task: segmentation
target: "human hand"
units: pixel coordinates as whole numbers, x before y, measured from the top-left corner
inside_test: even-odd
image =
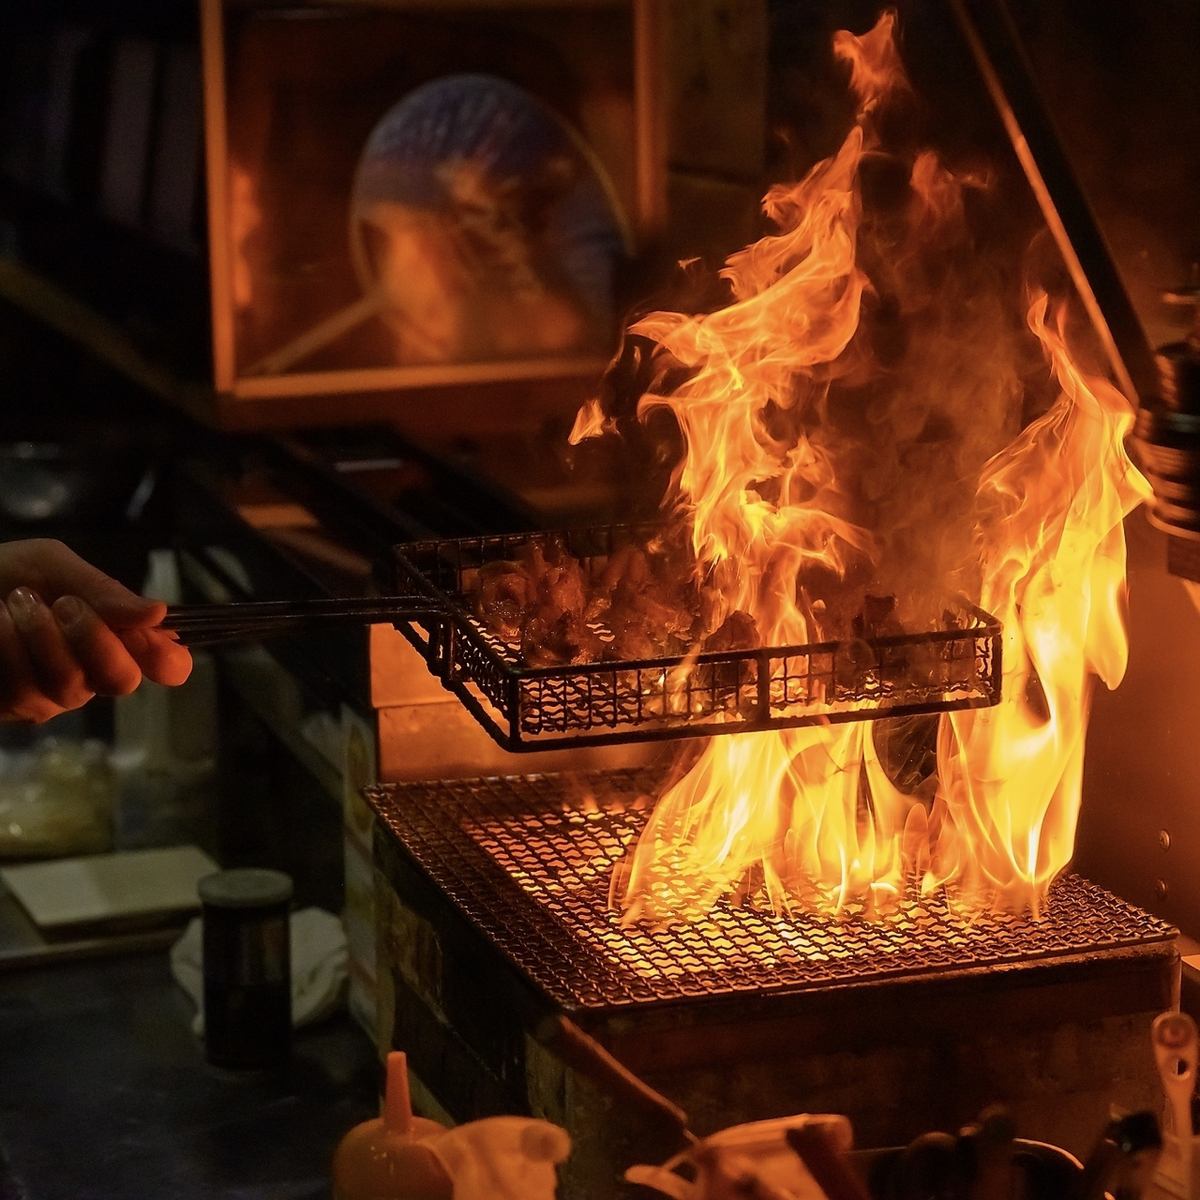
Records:
[[[137,595],[78,556],[61,542],[45,539],[0,543],[0,645],[0,720],[40,723],[86,703],[96,695],[120,696],[133,692],[144,677],[171,686],[185,682],[191,670],[191,655],[171,634],[158,628],[166,613],[166,604]]]

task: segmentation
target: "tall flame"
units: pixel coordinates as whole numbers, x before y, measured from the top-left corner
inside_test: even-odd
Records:
[[[1104,379],[1084,375],[1072,360],[1061,330],[1048,324],[1048,301],[1043,293],[1031,306],[1028,324],[1045,349],[1061,391],[1053,406],[986,467],[979,488],[983,605],[1004,621],[1005,701],[994,709],[946,715],[939,731],[939,805],[947,826],[960,834],[941,838],[942,873],[983,893],[997,893],[1013,904],[1039,897],[1071,858],[1080,803],[1085,737],[1094,678],[1114,688],[1126,672],[1128,646],[1124,618],[1126,552],[1123,520],[1151,491],[1126,454],[1124,440],[1134,421],[1128,401]]]
[[[1019,431],[1022,402],[1020,329],[986,263],[973,253],[964,216],[967,192],[982,181],[952,173],[927,149],[904,160],[882,152],[876,127],[879,110],[909,90],[895,44],[894,16],[887,12],[867,35],[837,34],[834,52],[849,64],[858,117],[839,150],[796,184],[772,188],[763,205],[778,231],[730,257],[722,273],[732,296],[727,307],[709,314],[654,313],[632,328],[659,346],[658,380],[640,409],[669,408],[685,442],[668,501],[690,530],[697,563],[729,609],[752,613],[764,642],[789,645],[828,635],[836,607],[862,595],[868,577],[892,588],[915,619],[927,616],[948,587],[967,588],[1004,624],[1004,696],[998,707],[943,716],[936,737],[936,774],[902,790],[880,750],[890,732],[864,723],[715,738],[662,796],[612,888],[628,919],[666,920],[703,913],[724,896],[753,893],[776,910],[883,911],[911,888],[947,887],[967,904],[1036,908],[1072,854],[1092,677],[1115,687],[1125,669],[1123,519],[1148,493],[1123,447],[1133,416],[1120,392],[1076,367],[1045,293],[1034,298],[1027,317],[1060,391],[1041,416]],[[864,205],[863,180],[868,170],[893,183],[891,204]],[[573,438],[604,433],[612,426],[596,404],[579,415]]]

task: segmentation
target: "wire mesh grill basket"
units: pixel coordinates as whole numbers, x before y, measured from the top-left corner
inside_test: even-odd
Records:
[[[471,586],[481,566],[515,557],[531,543],[562,539],[590,581],[599,577],[615,550],[626,544],[645,544],[654,527],[606,526],[575,530],[420,541],[395,547],[393,590],[429,595],[439,612],[400,625],[432,670],[505,749],[519,751],[747,732],[991,706],[999,701],[1001,685],[1001,625],[995,618],[963,599],[951,603],[939,629],[807,644],[713,651],[630,660],[532,667],[524,661],[520,646],[493,633],[472,611]],[[598,621],[593,629],[601,639],[612,635]]]

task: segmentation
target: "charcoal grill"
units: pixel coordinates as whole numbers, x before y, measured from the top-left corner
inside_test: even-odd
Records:
[[[956,1127],[968,1113],[1003,1095],[1024,1128],[1083,1153],[1113,1101],[1133,1109],[1155,1103],[1156,1084],[1148,1048],[1149,1021],[1178,998],[1178,961],[1173,928],[1078,875],[1058,880],[1044,916],[962,915],[936,897],[907,902],[889,915],[773,916],[751,905],[719,904],[707,918],[665,929],[622,925],[607,901],[611,871],[640,833],[662,784],[659,771],[645,770],[532,775],[377,786],[366,793],[375,812],[381,954],[390,967],[383,1026],[390,1044],[405,1047],[418,1076],[437,1082],[439,1101],[459,1120],[500,1112],[531,1111],[563,1124],[575,1138],[567,1195],[612,1196],[613,1189],[586,1190],[634,1162],[664,1157],[674,1148],[566,1053],[548,1031],[565,1018],[680,1109],[697,1133],[789,1112],[836,1111],[851,1116],[861,1145],[901,1144],[928,1127]]]
[[[386,825],[433,880],[544,995],[565,1010],[610,1013],[651,1004],[790,995],[810,990],[950,973],[969,976],[1009,965],[1022,966],[1153,944],[1174,936],[1169,926],[1081,877],[1068,875],[1055,883],[1045,916],[955,913],[942,893],[905,901],[894,912],[875,917],[852,910],[833,917],[799,913],[777,918],[748,904],[720,903],[708,917],[657,930],[644,925],[623,926],[608,902],[611,870],[639,836],[662,782],[654,771],[622,771],[574,777],[533,775],[373,788],[367,797]]]
[[[514,752],[748,732],[990,706],[999,702],[1001,691],[1001,623],[963,598],[951,599],[940,628],[914,633],[621,661],[531,668],[524,663],[519,647],[487,629],[470,610],[469,579],[484,564],[516,557],[528,545],[561,538],[591,580],[599,576],[613,551],[625,543],[645,544],[657,531],[655,526],[606,526],[561,531],[419,541],[393,549],[391,591],[427,595],[440,615],[405,623],[400,627],[434,672],[503,748]],[[594,629],[602,638],[611,634],[598,622]]]

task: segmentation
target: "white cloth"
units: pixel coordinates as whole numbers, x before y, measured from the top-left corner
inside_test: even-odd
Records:
[[[291,913],[289,926],[291,965],[292,1021],[296,1028],[322,1020],[337,1008],[347,975],[348,957],[346,937],[339,918],[324,910],[313,907]],[[191,1027],[198,1036],[203,1035],[203,959],[201,918],[195,918],[170,951],[171,970],[175,979],[198,1007]]]
[[[785,1140],[787,1130],[808,1125],[818,1125],[837,1151],[845,1154],[853,1145],[852,1127],[845,1116],[827,1114],[806,1114],[733,1126],[705,1138],[661,1166],[639,1165],[628,1168],[625,1179],[675,1200],[716,1200],[737,1194],[769,1195],[784,1200],[824,1200],[826,1195]],[[687,1166],[695,1178],[686,1179],[677,1171]]]
[[[452,1181],[454,1200],[554,1200],[556,1192],[556,1166],[569,1155],[571,1142],[565,1131],[543,1120],[515,1117],[484,1118],[433,1135],[422,1143],[439,1161]]]

